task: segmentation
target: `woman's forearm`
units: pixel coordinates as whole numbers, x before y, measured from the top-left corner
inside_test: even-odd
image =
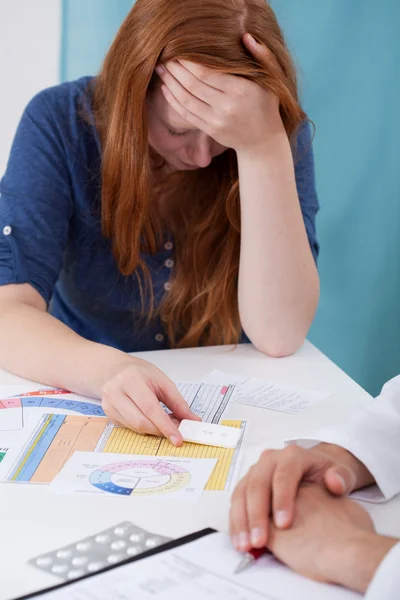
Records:
[[[2,303],[0,307],[0,367],[22,377],[43,383],[47,385],[65,388],[81,394],[100,398],[102,385],[125,363],[134,360],[124,353],[107,346],[88,341],[78,335],[65,325],[49,314],[33,306],[20,302],[15,303]]]
[[[238,297],[241,322],[246,334],[259,349],[269,354],[279,356],[292,353],[302,344],[314,317],[319,297],[319,278],[306,233],[297,192],[292,154],[287,134],[283,130],[269,139],[264,146],[255,150],[237,154],[238,158],[241,205],[241,242]]]

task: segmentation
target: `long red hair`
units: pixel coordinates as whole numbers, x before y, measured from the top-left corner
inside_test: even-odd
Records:
[[[105,236],[111,238],[113,253],[122,275],[135,274],[144,292],[142,299],[149,317],[154,316],[151,282],[143,257],[144,252],[154,254],[159,247],[162,234],[162,224],[155,209],[152,173],[152,153],[148,143],[148,129],[145,99],[153,82],[155,65],[170,60],[187,59],[217,71],[245,77],[272,91],[280,99],[280,113],[290,140],[306,116],[299,104],[295,70],[272,8],[262,0],[137,0],[121,27],[107,55],[95,85],[93,103],[95,120],[102,142],[102,229]],[[235,151],[227,150],[204,169],[175,174],[163,191],[168,197],[175,248],[175,264],[171,290],[166,294],[156,312],[164,323],[171,345],[181,347],[233,343],[238,341],[241,330],[238,307],[237,288],[240,246],[240,217],[238,171]],[[270,49],[280,68],[269,68],[256,62],[242,44],[241,37],[247,31]]]

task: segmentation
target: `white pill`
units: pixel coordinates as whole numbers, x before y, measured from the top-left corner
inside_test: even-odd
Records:
[[[139,546],[131,546],[126,549],[126,551],[127,555],[131,556],[135,556],[140,553],[141,550]]]
[[[74,569],[76,570],[70,570],[67,575],[67,579],[72,579],[80,577],[85,574],[83,570]]]
[[[135,534],[131,534],[129,538],[130,541],[136,543],[141,542],[144,538],[144,534],[142,533],[133,533]]]
[[[114,564],[122,560],[124,556],[116,554],[113,554],[108,556],[107,561],[110,564]]]
[[[116,540],[118,541],[114,541],[111,545],[111,549],[114,550],[120,550],[125,548],[127,544],[124,540]]]
[[[129,527],[130,526],[116,526],[114,530],[115,535],[120,536],[122,536],[128,531]]]
[[[110,535],[106,534],[99,534],[95,537],[95,541],[99,543],[107,543],[110,539]]]
[[[101,562],[92,562],[94,563],[89,563],[87,566],[88,571],[93,572],[97,571],[104,567],[105,565],[105,563]]]
[[[147,548],[153,548],[160,544],[160,538],[156,538],[156,537],[154,538],[150,538],[146,540],[145,544]]]
[[[54,574],[61,574],[66,572],[67,570],[68,572],[68,565],[64,564],[57,564],[53,566],[51,570]]]
[[[88,561],[88,557],[86,556],[79,556],[81,557],[76,557],[72,559],[72,565],[75,566],[81,566],[85,565]]]
[[[49,566],[53,561],[51,557],[47,556],[43,556],[45,557],[40,557],[36,560],[36,564],[41,567]]]
[[[72,551],[67,549],[62,549],[58,551],[57,552],[56,554],[57,558],[65,559],[70,557],[72,553]]]
[[[76,549],[79,551],[85,552],[85,551],[89,550],[91,546],[91,542],[87,541],[83,541],[85,542],[80,542],[76,544]]]

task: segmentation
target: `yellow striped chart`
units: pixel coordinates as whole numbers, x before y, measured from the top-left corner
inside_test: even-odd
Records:
[[[213,491],[223,491],[229,488],[237,464],[243,436],[236,449],[228,449],[189,443],[185,443],[179,448],[174,447],[166,438],[138,434],[128,429],[114,426],[106,417],[96,417],[50,414],[43,414],[29,440],[10,471],[8,481],[39,483],[50,483],[74,451],[82,451],[140,455],[147,456],[164,456],[192,458],[216,458],[218,461],[205,489]],[[245,430],[247,422],[239,420],[222,420],[221,424]]]

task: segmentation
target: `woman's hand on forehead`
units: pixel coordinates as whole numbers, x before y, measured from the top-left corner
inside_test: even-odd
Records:
[[[160,65],[155,69],[163,82],[162,91],[170,106],[184,119],[206,133],[222,145],[240,151],[252,150],[263,144],[271,132],[284,132],[283,124],[279,112],[279,101],[270,91],[253,82],[241,77],[217,72],[202,65],[185,60],[169,61],[164,65]],[[271,52],[261,44],[249,42],[248,33],[243,38],[243,42],[259,62],[269,64],[272,69],[280,68],[271,58]]]

